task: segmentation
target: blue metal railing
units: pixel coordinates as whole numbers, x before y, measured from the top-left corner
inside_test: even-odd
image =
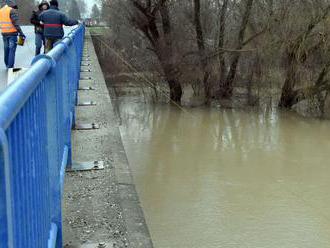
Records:
[[[57,247],[62,247],[62,214],[61,207],[65,169],[71,162],[71,129],[74,124],[75,116],[75,106],[80,75],[80,67],[83,50],[85,27],[81,25],[60,42],[46,55],[41,55],[35,58],[30,69],[6,89],[0,96],[0,247],[30,248]]]

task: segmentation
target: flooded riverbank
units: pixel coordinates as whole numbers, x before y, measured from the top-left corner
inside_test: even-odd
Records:
[[[330,154],[330,122],[319,120],[302,118],[292,113],[280,113],[271,110],[259,112],[243,110],[222,110],[203,107],[183,111],[172,105],[149,105],[141,102],[139,98],[120,97],[117,102],[121,120],[121,134],[150,231],[156,248],[215,248],[222,247],[231,248],[260,247],[265,248],[330,247],[330,212],[329,208],[330,200],[330,168],[329,164]]]

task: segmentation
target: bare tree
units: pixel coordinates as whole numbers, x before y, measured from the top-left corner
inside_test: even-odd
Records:
[[[233,83],[235,79],[237,68],[241,54],[239,51],[244,47],[245,35],[251,13],[252,8],[254,0],[247,0],[246,3],[245,9],[239,31],[237,45],[236,49],[237,51],[233,56],[228,74],[225,81],[221,83],[220,89],[220,93],[222,98],[228,98],[232,96],[233,90]]]
[[[211,97],[211,88],[209,83],[210,73],[208,66],[208,59],[206,53],[205,47],[205,43],[203,29],[201,21],[201,7],[200,0],[194,0],[194,23],[196,32],[196,36],[197,44],[199,51],[200,63],[202,67],[202,70],[204,74],[203,78],[203,82],[205,95],[206,100],[209,100]]]
[[[141,31],[151,44],[153,52],[156,54],[163,69],[165,77],[169,85],[171,99],[176,102],[180,102],[182,94],[182,88],[178,79],[177,70],[177,66],[174,55],[173,44],[172,27],[169,10],[169,1],[165,0],[154,1],[150,0],[145,1],[139,0],[131,0],[134,7],[134,10],[131,15],[131,22],[137,29]]]
[[[81,15],[80,8],[79,8],[77,0],[72,0],[69,7],[68,14],[70,17],[76,20],[77,20],[81,19]]]
[[[325,41],[324,36],[321,34],[317,35],[320,37],[316,45],[310,46],[308,40],[312,32],[316,29],[318,25],[328,17],[330,12],[330,4],[324,9],[324,11],[317,16],[311,19],[306,28],[293,42],[289,43],[286,49],[287,62],[287,66],[286,79],[284,84],[282,88],[282,92],[281,99],[279,105],[281,107],[289,108],[300,101],[306,99],[306,98],[321,92],[325,89],[329,88],[328,81],[326,77],[329,71],[329,61],[325,63],[314,84],[314,86],[304,89],[294,90],[297,83],[297,76],[299,64],[306,62],[307,58],[312,52],[320,47]]]
[[[222,4],[222,5],[219,4],[218,6],[222,6],[220,8],[219,17],[220,21],[219,22],[219,33],[218,48],[219,52],[220,74],[220,88],[222,88],[225,83],[226,71],[226,67],[225,56],[224,58],[225,53],[224,50],[222,50],[224,47],[225,37],[226,25],[226,21],[227,11],[229,0],[224,0]]]
[[[100,22],[101,14],[99,7],[95,4],[94,4],[92,8],[92,10],[91,17],[99,23]]]
[[[125,51],[126,58],[138,68],[152,72],[161,72],[169,86],[172,99],[179,103],[182,93],[182,85],[191,84],[193,89],[202,89],[206,97],[206,102],[210,102],[210,98],[216,95],[221,99],[235,100],[233,94],[235,87],[246,87],[250,95],[259,99],[265,96],[276,99],[279,106],[289,108],[301,101],[318,96],[324,100],[325,92],[329,92],[329,77],[330,32],[328,28],[329,4],[328,0],[309,1],[275,0],[193,0],[189,1],[171,0],[103,0],[102,17],[110,23],[114,48]]]

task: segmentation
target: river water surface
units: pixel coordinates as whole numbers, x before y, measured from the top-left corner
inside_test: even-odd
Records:
[[[124,144],[133,172],[134,178],[155,248],[326,248],[330,248],[330,121],[304,119],[292,113],[279,113],[269,110],[259,112],[242,110],[225,110],[202,108],[191,109],[185,112],[174,106],[162,105],[151,106],[141,103],[133,98],[120,98],[119,107],[122,122],[121,131]]]

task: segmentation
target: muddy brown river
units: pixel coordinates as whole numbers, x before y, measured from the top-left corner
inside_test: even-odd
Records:
[[[301,118],[293,113],[281,113],[271,110],[257,112],[252,110],[225,110],[202,108],[189,109],[187,113],[174,106],[162,105],[151,106],[127,97],[119,100],[119,110],[122,122],[121,133],[139,195],[155,248],[314,248],[330,248],[330,121]]]

